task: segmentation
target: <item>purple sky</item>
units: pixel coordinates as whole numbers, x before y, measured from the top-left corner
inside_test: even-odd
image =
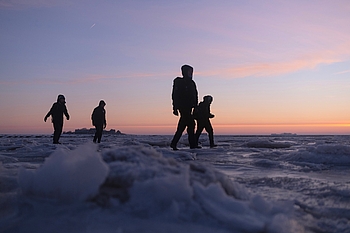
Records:
[[[119,129],[125,133],[154,134],[173,134],[178,118],[172,115],[171,97],[172,79],[181,75],[180,68],[183,64],[190,64],[195,68],[194,79],[197,84],[200,99],[210,93],[214,98],[211,111],[216,115],[212,122],[216,134],[264,134],[284,132],[321,134],[326,133],[350,134],[350,128],[350,6],[349,1],[242,1],[96,1],[0,0],[0,109],[0,133],[52,133],[51,123],[44,123],[43,118],[59,94],[65,94],[71,119],[65,122],[64,130],[86,127],[91,127],[90,114],[101,98],[106,101],[108,128]]]

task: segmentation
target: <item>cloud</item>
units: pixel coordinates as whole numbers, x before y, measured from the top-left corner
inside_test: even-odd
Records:
[[[347,70],[343,71],[335,73],[335,75],[345,74],[346,73],[350,73],[350,70]]]
[[[337,59],[317,59],[315,60],[295,60],[287,62],[263,63],[258,63],[233,67],[225,69],[209,71],[205,72],[198,72],[199,75],[208,76],[217,76],[229,78],[242,78],[252,76],[259,77],[276,76],[285,74],[292,73],[302,70],[308,69],[312,69],[321,64],[329,64],[341,61]]]
[[[248,64],[242,65],[236,65],[231,67],[214,70],[210,70],[202,72],[197,72],[198,75],[207,76],[217,76],[225,78],[242,78],[251,76],[258,77],[262,77],[275,76],[287,74],[297,72],[303,70],[311,70],[322,64],[331,64],[343,61],[347,59],[348,54],[344,54],[344,51],[350,51],[350,46],[347,45],[333,51],[325,51],[312,54],[307,54],[298,58],[290,60],[284,61],[258,62],[253,62]],[[347,71],[340,72],[336,74],[338,74],[350,72],[349,70]]]

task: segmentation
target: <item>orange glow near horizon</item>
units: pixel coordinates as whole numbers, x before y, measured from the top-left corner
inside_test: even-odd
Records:
[[[10,1],[0,6],[2,22],[0,41],[3,49],[0,73],[0,134],[51,134],[53,129],[50,121],[44,123],[43,118],[57,98],[57,94],[65,94],[70,120],[64,122],[63,131],[73,131],[80,128],[91,128],[91,113],[101,99],[106,101],[107,129],[115,129],[127,134],[161,134],[171,135],[175,132],[179,118],[173,116],[171,94],[174,77],[181,76],[181,66],[186,63],[194,67],[193,79],[196,83],[200,102],[205,95],[211,94],[214,99],[211,110],[215,117],[212,121],[215,134],[250,135],[281,133],[312,134],[350,134],[350,110],[349,106],[350,92],[350,33],[348,23],[350,19],[350,10],[348,2],[342,1],[335,3],[326,1],[319,3],[300,1],[249,2],[223,1],[219,3],[195,1],[152,4],[145,1],[106,1],[102,4],[83,4],[79,1],[70,3],[45,3],[41,1]],[[12,38],[27,38],[24,40],[16,40]]]
[[[350,135],[350,123],[317,123],[315,124],[213,124],[214,132],[215,135],[265,135],[285,133],[294,133],[300,135],[309,135],[307,134],[316,135]],[[176,124],[172,125],[108,125],[106,130],[115,129],[127,134],[146,135],[172,135],[176,130]],[[0,134],[51,134],[53,131],[51,123],[38,127],[26,127],[18,128],[14,127],[2,128]],[[77,128],[68,127],[64,127],[63,131],[73,131]],[[92,128],[92,126],[87,126],[79,128]]]
[[[321,124],[241,124],[219,125],[215,125],[214,130],[219,134],[230,134],[234,132],[233,134],[261,134],[285,133],[308,134],[350,134],[350,124],[342,123],[339,124],[335,123],[326,124],[328,123],[323,123]]]
[[[338,134],[342,135],[346,134],[350,134],[350,123],[327,123],[305,124],[217,124],[213,123],[214,133],[217,135],[237,135],[241,134],[244,135],[267,135],[275,133],[285,133],[308,134]],[[177,123],[173,125],[139,125],[117,126],[111,125],[110,127],[114,129],[119,130],[124,133],[135,134],[151,134],[172,135],[176,130]]]

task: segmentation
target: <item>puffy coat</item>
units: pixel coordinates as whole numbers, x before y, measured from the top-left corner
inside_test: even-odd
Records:
[[[94,109],[91,117],[93,126],[99,126],[106,125],[106,113],[105,109],[101,106],[99,106]]]

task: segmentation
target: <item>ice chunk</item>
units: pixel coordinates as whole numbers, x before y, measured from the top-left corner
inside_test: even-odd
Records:
[[[99,187],[104,181],[108,174],[109,168],[102,159],[100,154],[96,150],[96,146],[93,144],[85,144],[72,151],[59,149],[54,152],[51,156],[47,158],[43,166],[38,169],[33,171],[22,168],[19,173],[19,183],[24,194],[47,198],[51,198],[68,201],[79,200],[85,200],[92,197],[98,193]]]

